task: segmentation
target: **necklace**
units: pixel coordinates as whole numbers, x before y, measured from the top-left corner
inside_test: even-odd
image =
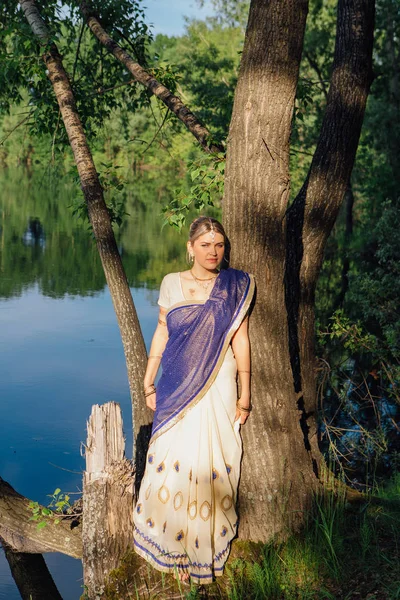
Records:
[[[212,281],[216,279],[217,275],[214,276],[206,279],[202,279],[195,276],[192,270],[190,270],[190,272],[195,282],[201,287],[205,290],[207,291],[210,286]]]

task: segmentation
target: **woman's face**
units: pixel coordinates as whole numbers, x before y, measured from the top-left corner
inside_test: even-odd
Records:
[[[212,231],[199,236],[194,242],[195,243],[188,242],[188,252],[194,256],[195,264],[197,264],[205,269],[212,270],[218,267],[222,261],[224,256],[225,245],[224,236],[220,233]]]

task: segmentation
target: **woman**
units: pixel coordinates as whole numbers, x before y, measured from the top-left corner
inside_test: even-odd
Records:
[[[215,576],[221,575],[237,525],[236,502],[242,448],[239,427],[250,415],[250,355],[247,313],[255,290],[252,276],[234,269],[218,270],[224,260],[226,237],[222,224],[212,218],[200,217],[191,224],[187,248],[192,267],[185,272],[168,274],[162,281],[159,300],[160,310],[158,324],[152,341],[144,383],[146,403],[155,413],[145,472],[134,514],[134,542],[136,551],[156,568],[165,572],[177,572],[181,580],[191,579],[196,583],[211,583]],[[156,389],[153,383],[161,360],[162,374]],[[237,373],[242,394],[237,401]]]

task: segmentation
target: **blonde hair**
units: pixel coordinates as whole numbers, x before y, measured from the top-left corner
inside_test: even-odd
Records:
[[[224,241],[227,242],[227,237],[225,233],[224,229],[221,223],[217,220],[211,217],[201,216],[194,220],[191,224],[189,230],[189,240],[192,244],[201,236],[212,231],[216,233],[220,233],[224,237]]]

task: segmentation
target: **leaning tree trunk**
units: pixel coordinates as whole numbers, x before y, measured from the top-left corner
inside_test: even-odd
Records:
[[[16,552],[6,544],[6,542],[0,538],[6,558],[9,564],[12,575],[21,596],[22,600],[63,600],[55,584],[42,555]]]
[[[316,440],[316,427],[315,423],[316,401],[314,325],[315,288],[322,264],[324,251],[328,237],[335,222],[349,182],[356,155],[369,90],[372,80],[372,57],[375,5],[374,0],[339,0],[338,5],[336,41],[333,69],[327,104],[319,138],[310,169],[305,182],[288,212],[287,237],[286,293],[290,334],[291,354],[295,389],[298,394],[303,434],[309,436],[311,427],[312,441]],[[314,459],[318,449],[314,443]]]
[[[77,109],[73,93],[68,76],[64,69],[61,57],[54,43],[49,45],[50,33],[41,17],[34,0],[21,0],[21,7],[33,32],[45,48],[43,58],[59,107],[77,167],[83,192],[87,205],[90,220],[120,329],[127,367],[133,410],[133,424],[136,417],[140,423],[149,421],[143,396],[142,387],[146,361],[146,352],[143,338],[127,280],[117,246],[107,207],[104,200],[103,192]]]
[[[89,0],[80,0],[79,6],[88,26],[98,40],[118,61],[122,63],[133,76],[135,80],[144,86],[156,97],[163,102],[168,109],[181,121],[197,140],[203,149],[208,153],[212,153],[223,152],[223,147],[215,143],[212,139],[211,133],[198,119],[182,101],[179,97],[172,93],[165,85],[160,82],[133,59],[104,29],[101,24],[99,19],[93,9]]]
[[[289,196],[289,141],[308,2],[304,0],[252,0],[229,137],[224,202],[224,222],[233,247],[232,265],[254,273],[257,285],[257,298],[250,321],[253,378],[252,391],[254,410],[243,431],[244,455],[239,499],[241,520],[239,533],[242,538],[267,540],[276,535],[282,536],[301,525],[318,481],[318,468],[321,457],[318,447],[315,421],[314,292],[326,241],[337,214],[352,168],[370,81],[373,20],[373,1],[340,0],[338,8],[338,25],[333,78],[320,140],[307,181],[291,209],[287,213]]]

